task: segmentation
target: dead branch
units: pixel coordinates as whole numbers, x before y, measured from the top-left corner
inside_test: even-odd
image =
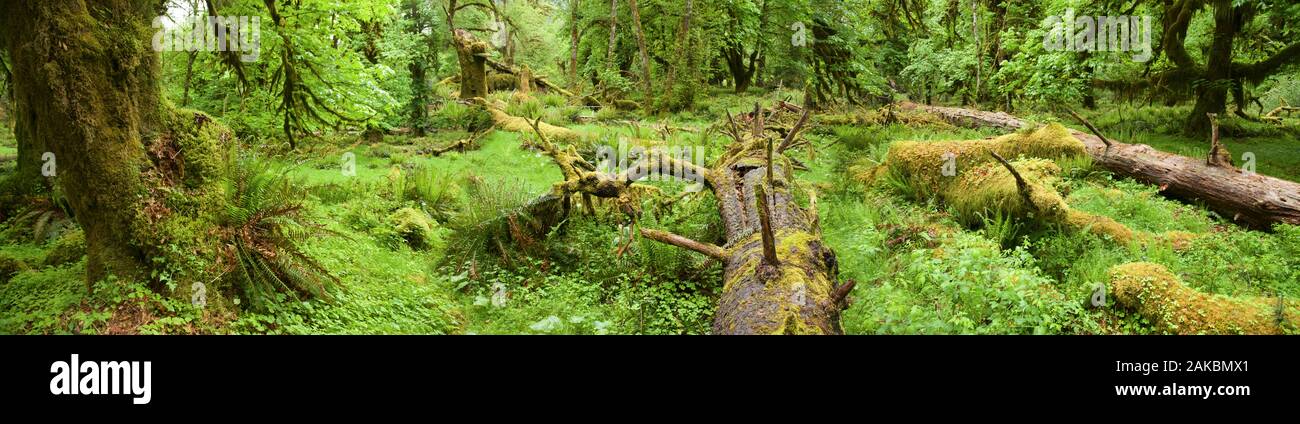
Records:
[[[1081,122],[1088,129],[1102,141],[1108,149],[1112,146],[1111,141],[1102,134],[1099,129],[1095,127],[1092,123],[1072,110],[1067,108],[1067,112],[1077,120]]]
[[[805,109],[800,118],[795,125],[790,131],[777,149],[778,153],[782,153],[793,146],[794,139],[802,129],[806,123],[810,115],[810,111]]]
[[[642,228],[640,232],[642,236],[648,239],[697,252],[709,257],[721,260],[728,259],[724,249],[713,244],[700,242],[675,234],[664,231],[651,229]]]
[[[779,266],[779,261],[777,255],[775,244],[775,234],[774,236],[771,220],[771,211],[766,189],[763,183],[755,186],[755,194],[757,206],[757,211],[760,222],[764,261],[771,266]]]

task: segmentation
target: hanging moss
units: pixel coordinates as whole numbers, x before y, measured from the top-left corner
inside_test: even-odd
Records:
[[[1110,271],[1110,293],[1119,304],[1136,310],[1163,331],[1176,334],[1281,334],[1295,330],[1300,321],[1300,305],[1293,301],[1282,302],[1275,298],[1252,297],[1234,297],[1206,294],[1186,286],[1179,278],[1160,265],[1140,262],[1114,266]]]

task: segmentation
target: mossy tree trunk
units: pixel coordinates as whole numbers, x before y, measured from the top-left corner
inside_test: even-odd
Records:
[[[157,1],[103,0],[91,7],[84,1],[58,0],[36,2],[13,0],[6,2],[3,30],[14,65],[15,87],[24,143],[23,159],[39,158],[40,150],[48,149],[55,155],[58,180],[87,238],[87,275],[91,282],[112,273],[127,279],[143,276],[146,266],[139,249],[130,242],[138,217],[138,200],[147,193],[140,172],[150,166],[142,140],[159,130],[160,117],[157,54],[151,50],[151,19],[163,12]]]
[[[643,30],[639,7],[636,0],[629,0],[628,3],[632,17],[634,32],[638,45],[638,54],[642,77],[642,83],[645,96],[644,103],[648,105],[654,97],[653,92],[653,82],[651,78],[651,73],[649,57],[647,47]]]
[[[476,39],[472,34],[465,30],[458,29],[453,32],[453,39],[459,62],[461,87],[460,98],[466,100],[478,97],[486,98],[488,92],[486,68],[486,55],[489,45]]]

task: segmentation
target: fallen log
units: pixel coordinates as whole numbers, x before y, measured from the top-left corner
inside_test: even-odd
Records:
[[[1232,297],[1203,293],[1185,285],[1179,278],[1161,265],[1141,262],[1119,265],[1110,269],[1110,290],[1119,304],[1137,311],[1163,332],[1183,335],[1202,334],[1232,334],[1277,335],[1295,332],[1300,322],[1300,304],[1292,300],[1248,296]]]
[[[1116,174],[1161,187],[1162,195],[1181,200],[1203,202],[1206,207],[1233,222],[1249,228],[1267,230],[1277,223],[1300,225],[1300,183],[1279,179],[1237,169],[1207,165],[1207,160],[1188,157],[1159,151],[1147,145],[1122,143],[1112,139],[1109,150],[1100,137],[1071,129],[1072,136],[1083,142],[1094,163]],[[986,127],[1015,132],[1029,124],[1025,121],[1004,112],[990,112],[948,107],[920,105],[908,102],[899,106],[904,109],[919,110],[936,115],[956,125],[971,127]]]
[[[532,122],[543,151],[555,161],[564,175],[564,181],[555,184],[552,195],[564,199],[577,195],[614,199],[621,210],[635,218],[638,194],[636,181],[646,176],[646,170],[686,169],[683,175],[699,175],[717,199],[725,230],[725,245],[719,246],[652,229],[643,229],[640,234],[649,239],[688,249],[722,261],[724,265],[724,283],[712,330],[716,334],[841,334],[840,313],[853,286],[851,282],[839,283],[836,254],[821,239],[821,233],[815,213],[802,208],[794,201],[792,163],[776,149],[780,146],[791,146],[804,119],[782,140],[766,129],[760,117],[750,131],[742,131],[731,121],[734,141],[723,156],[710,168],[700,168],[665,155],[651,155],[630,169],[617,174],[603,173],[577,155],[571,145],[567,151],[551,143],[546,130]]]
[[[714,334],[841,334],[839,314],[848,291],[847,284],[839,284],[836,254],[822,240],[816,217],[796,204],[791,189],[794,185],[790,161],[774,149],[780,145],[791,145],[789,140],[775,140],[760,122],[753,131],[733,132],[733,143],[708,174],[725,228],[724,288],[713,324]]]

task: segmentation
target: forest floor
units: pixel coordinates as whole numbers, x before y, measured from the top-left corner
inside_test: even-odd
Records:
[[[599,208],[594,216],[576,208],[560,231],[498,250],[466,249],[483,238],[473,219],[499,213],[547,192],[562,175],[549,158],[527,147],[529,136],[497,130],[482,138],[477,149],[431,157],[426,150],[469,136],[452,130],[421,138],[388,135],[381,143],[365,144],[356,136],[330,136],[310,141],[310,146],[292,154],[261,149],[301,186],[312,216],[337,235],[308,239],[304,248],[342,282],[332,302],[283,300],[265,311],[216,318],[186,303],[159,296],[136,283],[87,295],[83,258],[48,267],[49,256],[62,253],[61,237],[12,220],[0,229],[0,259],[21,262],[0,285],[0,333],[510,334],[707,334],[721,286],[721,265],[703,256],[640,238],[621,256],[614,251],[628,232],[619,213]],[[882,162],[892,141],[978,139],[996,134],[937,125],[813,127],[806,135],[816,146],[815,154],[797,153],[810,169],[795,175],[821,192],[817,207],[826,242],[838,253],[841,276],[858,282],[842,321],[848,334],[1145,334],[1161,331],[1145,318],[1118,306],[1089,308],[1090,296],[1112,266],[1138,261],[1163,264],[1192,288],[1213,295],[1300,298],[1300,227],[1281,227],[1271,233],[1242,230],[1200,207],[1164,199],[1155,187],[1117,178],[1086,163],[1070,165],[1061,185],[1071,208],[1110,217],[1139,231],[1186,231],[1199,235],[1177,253],[1169,243],[1122,245],[1087,232],[1025,231],[993,216],[977,229],[961,227],[941,204],[915,202],[895,188],[863,184],[854,176],[862,167]],[[512,109],[517,116],[543,116],[545,121],[590,132],[665,139],[672,145],[704,145],[711,161],[724,150],[725,138],[705,130],[728,111],[734,114],[793,93],[739,96],[718,90],[693,111],[632,124],[635,114],[591,113],[548,97]],[[1087,115],[1113,138],[1192,156],[1204,156],[1206,142],[1168,134],[1184,109],[1144,109],[1127,114],[1120,108]],[[721,238],[720,221],[711,196],[690,196],[670,210],[649,206],[642,227],[666,229],[701,241]],[[1255,152],[1260,173],[1300,182],[1300,143],[1292,133],[1259,132],[1256,136],[1225,138],[1232,153]],[[432,220],[429,240],[416,248],[393,228],[403,208],[419,210]],[[15,154],[12,135],[0,139],[0,157]],[[663,134],[652,127],[664,122],[686,129]],[[445,109],[440,115],[453,122],[465,112]],[[354,156],[355,176],[339,169]],[[135,302],[154,306],[146,313],[127,306]],[[655,182],[674,194],[681,183]],[[10,161],[0,164],[0,173],[13,169]],[[596,121],[575,125],[577,116]]]

